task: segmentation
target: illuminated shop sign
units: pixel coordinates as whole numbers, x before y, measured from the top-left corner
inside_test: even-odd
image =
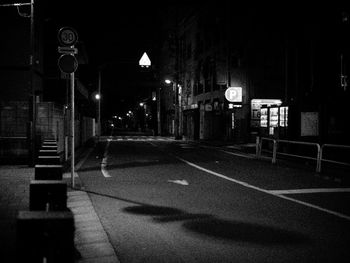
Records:
[[[230,87],[226,89],[225,94],[225,98],[230,102],[242,102],[242,87]]]
[[[252,99],[251,102],[251,127],[256,127],[254,128],[262,127],[266,127],[268,126],[267,119],[267,111],[261,111],[261,109],[263,105],[269,107],[273,105],[276,106],[280,106],[283,102],[279,99]],[[261,120],[261,115],[263,115],[263,117]]]

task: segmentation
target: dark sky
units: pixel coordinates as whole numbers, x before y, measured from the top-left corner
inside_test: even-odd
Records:
[[[106,65],[102,73],[102,90],[104,101],[104,110],[112,115],[117,111],[122,111],[132,106],[127,104],[136,103],[150,94],[156,83],[152,84],[155,80],[152,72],[142,72],[138,66],[138,62],[144,52],[148,53],[154,65],[159,49],[159,44],[162,10],[172,2],[147,1],[70,1],[66,0],[50,1],[36,0],[41,2],[44,15],[47,23],[51,24],[53,30],[65,26],[73,27],[78,32],[79,40],[86,51],[89,61],[89,65],[79,65],[78,73],[82,81],[91,90],[97,88],[97,69],[99,65]]]

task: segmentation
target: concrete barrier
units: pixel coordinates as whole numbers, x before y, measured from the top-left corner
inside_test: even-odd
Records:
[[[53,165],[57,165],[61,164],[61,160],[60,156],[51,156],[41,155],[43,156],[38,156],[37,160],[37,164],[42,164]]]
[[[35,180],[62,180],[63,170],[63,169],[62,165],[50,165],[42,164],[38,164],[36,165],[35,166]]]
[[[62,211],[67,210],[67,183],[61,180],[32,180],[30,183],[30,188],[29,209],[32,211],[38,210],[45,211]]]
[[[41,148],[41,150],[53,150],[57,151],[58,150],[58,146],[56,145],[42,145]]]
[[[42,145],[57,145],[57,142],[55,141],[48,141],[46,140],[42,142]]]
[[[48,150],[40,149],[39,152],[38,156],[39,155],[43,155],[56,156],[58,155],[57,150]]]
[[[62,211],[58,212],[54,211],[50,212],[40,211],[19,211],[17,216],[16,243],[16,248],[17,262],[49,262],[56,263],[60,262],[74,263],[74,218],[71,211]]]

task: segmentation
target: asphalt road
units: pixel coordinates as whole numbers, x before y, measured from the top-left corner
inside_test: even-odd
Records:
[[[80,178],[92,201],[96,211],[113,245],[119,259],[122,263],[143,262],[286,262],[350,262],[350,210],[348,205],[350,200],[349,186],[344,183],[327,180],[308,170],[286,165],[273,165],[263,160],[257,160],[249,154],[236,153],[226,147],[211,147],[181,141],[165,140],[154,137],[104,137],[87,159],[78,172]]]

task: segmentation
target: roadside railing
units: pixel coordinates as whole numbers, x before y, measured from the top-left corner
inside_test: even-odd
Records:
[[[325,148],[329,148],[342,149],[349,150],[350,153],[350,146],[346,145],[328,144],[324,144],[321,146],[320,155],[320,160],[318,169],[320,169],[316,172],[321,172],[322,161],[325,162],[342,165],[346,166],[350,166],[350,163],[343,162],[334,160],[326,159],[323,158],[323,153],[324,155]]]
[[[323,144],[322,146],[318,143],[299,141],[295,141],[275,139],[263,137],[256,137],[256,157],[260,160],[263,145],[263,141],[272,141],[272,157],[271,161],[274,165],[277,161],[277,153],[282,155],[301,158],[308,159],[316,161],[316,172],[319,173],[321,172],[322,162],[326,162],[343,165],[350,166],[350,163],[343,162],[334,160],[324,159],[323,154],[326,148],[332,148],[350,150],[350,146],[343,145],[329,144]],[[282,144],[292,144],[308,146],[312,147],[316,147],[317,152],[315,157],[312,157],[305,155],[294,154],[282,152],[278,152],[278,146]]]

